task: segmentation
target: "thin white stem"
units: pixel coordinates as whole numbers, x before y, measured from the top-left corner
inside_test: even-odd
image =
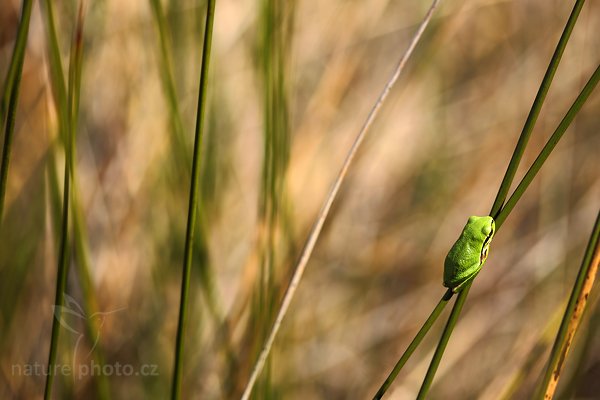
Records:
[[[434,12],[441,0],[434,0],[414,35],[408,47],[398,63],[394,71],[374,105],[360,131],[356,137],[336,178],[310,232],[294,271],[292,278],[286,291],[281,305],[268,337],[258,358],[242,396],[242,400],[248,400],[257,379],[263,369],[272,347],[273,343],[299,284],[334,200],[353,160],[359,148],[388,95],[401,74],[428,24]]]

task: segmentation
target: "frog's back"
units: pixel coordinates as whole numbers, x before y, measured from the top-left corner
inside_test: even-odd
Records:
[[[474,259],[478,261],[481,250],[474,245],[477,241],[471,240],[471,238],[462,235],[452,247],[446,257],[444,265],[444,286],[450,288],[455,288],[479,271],[480,267],[479,262],[474,262]]]

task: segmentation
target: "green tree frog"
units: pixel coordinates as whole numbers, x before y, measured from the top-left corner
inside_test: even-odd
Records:
[[[476,216],[470,216],[458,240],[454,244],[446,257],[444,265],[444,286],[450,288],[454,293],[458,293],[462,288],[478,274],[487,258],[490,244],[494,235],[495,229],[495,223],[493,218],[489,216],[480,217]]]

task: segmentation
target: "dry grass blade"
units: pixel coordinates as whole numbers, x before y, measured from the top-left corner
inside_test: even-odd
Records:
[[[262,350],[258,358],[241,399],[249,399],[253,387],[265,364],[276,336],[298,286],[334,200],[353,160],[367,133],[394,85],[398,79],[432,17],[435,10],[439,4],[440,0],[434,0],[413,37],[409,45],[396,67],[393,73],[371,110],[364,124],[355,139],[333,184],[317,217],[302,251],[283,299],[276,318]]]

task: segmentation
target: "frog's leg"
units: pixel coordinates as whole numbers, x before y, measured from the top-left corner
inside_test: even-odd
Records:
[[[473,280],[481,270],[481,267],[480,267],[465,278],[462,282],[452,289],[453,293],[459,293],[465,285]]]

